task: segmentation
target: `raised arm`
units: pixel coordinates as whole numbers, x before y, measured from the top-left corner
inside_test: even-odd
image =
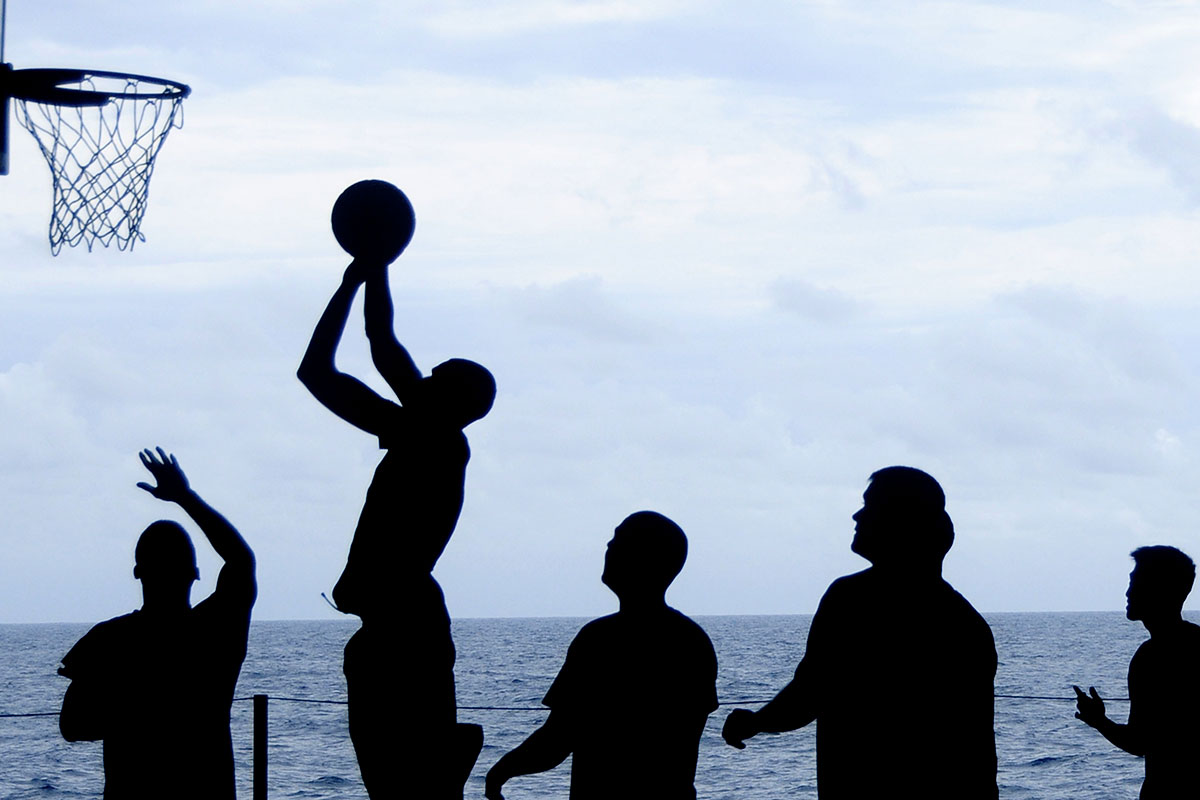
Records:
[[[314,397],[335,414],[358,428],[377,435],[382,432],[391,404],[360,381],[338,370],[335,363],[335,353],[342,337],[353,300],[363,280],[364,266],[355,260],[347,269],[340,285],[331,298],[316,326],[296,375]]]
[[[393,324],[394,312],[386,267],[379,267],[372,270],[366,281],[364,313],[366,333],[375,367],[387,382],[402,404],[407,403],[422,376],[420,371],[408,352],[395,336]]]
[[[169,455],[159,446],[157,454],[148,449],[139,454],[141,461],[155,479],[157,486],[141,481],[136,485],[159,499],[177,504],[193,519],[224,564],[218,577],[216,594],[225,597],[233,595],[241,596],[248,606],[253,604],[257,591],[255,571],[256,565],[254,554],[237,530],[219,513],[190,488],[187,479],[173,454]]]
[[[503,756],[487,773],[485,787],[485,797],[489,800],[503,800],[502,789],[504,784],[513,777],[547,771],[561,764],[572,751],[568,727],[552,710],[545,723],[531,734],[524,742]]]

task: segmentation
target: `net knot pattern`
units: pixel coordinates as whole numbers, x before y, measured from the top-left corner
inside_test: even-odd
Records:
[[[84,242],[90,252],[97,242],[106,247],[115,241],[120,250],[131,249],[136,241],[146,241],[140,229],[145,210],[155,160],[171,129],[183,127],[182,94],[174,87],[131,77],[114,80],[85,75],[81,80],[60,87],[111,93],[111,99],[102,105],[74,107],[17,99],[15,103],[16,120],[32,134],[52,170],[53,204],[48,234],[52,253],[57,256],[64,244],[74,247]]]

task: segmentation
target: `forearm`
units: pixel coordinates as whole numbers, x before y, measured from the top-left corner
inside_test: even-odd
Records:
[[[372,272],[365,282],[364,315],[365,331],[369,340],[373,343],[377,340],[388,340],[395,341],[394,328],[394,307],[391,297],[387,269],[379,269]]]
[[[255,562],[253,552],[240,534],[228,520],[204,501],[196,492],[190,489],[176,500],[177,504],[193,519],[204,534],[215,552],[220,556],[227,566],[244,569],[253,573]]]
[[[794,679],[770,701],[754,714],[754,724],[759,732],[779,733],[796,730],[809,724],[816,719],[815,705],[810,695],[803,684]]]
[[[1127,724],[1120,724],[1106,716],[1093,723],[1088,723],[1110,742],[1117,747],[1131,754],[1144,757],[1145,753],[1136,729]]]
[[[394,330],[394,309],[386,269],[375,270],[368,278],[365,289],[364,310],[365,331],[369,343],[373,362],[403,403],[409,397],[412,388],[422,377],[419,369],[405,347],[396,338]]]
[[[331,298],[318,322],[300,365],[297,374],[301,381],[312,391],[315,385],[335,374],[335,353],[344,330],[351,306],[358,288],[358,283],[344,279]]]
[[[570,746],[563,736],[557,734],[548,723],[535,731],[520,745],[505,755],[488,771],[488,782],[502,784],[513,777],[543,772],[553,769],[563,762],[571,752]]]

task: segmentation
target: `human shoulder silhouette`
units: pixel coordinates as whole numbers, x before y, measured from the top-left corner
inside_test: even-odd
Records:
[[[736,709],[727,717],[722,735],[735,748],[759,733],[791,731],[816,721],[818,792],[822,800],[889,796],[897,792],[897,775],[915,775],[907,780],[923,797],[963,800],[997,797],[995,742],[993,724],[993,685],[997,659],[991,629],[973,607],[941,577],[942,560],[953,544],[954,532],[941,488],[929,474],[909,467],[889,467],[872,474],[861,509],[852,516],[856,524],[851,550],[871,562],[869,569],[835,580],[822,598],[811,624],[805,654],[791,682],[759,712]],[[906,700],[907,712],[897,708],[899,692]]]
[[[643,511],[629,516],[617,528],[607,550],[602,580],[620,599],[620,611],[587,623],[571,643],[565,661],[542,702],[551,709],[546,722],[519,746],[501,758],[487,774],[486,796],[498,800],[505,782],[517,776],[550,770],[572,755],[571,800],[621,797],[696,798],[694,783],[699,741],[707,716],[718,706],[715,685],[718,663],[710,640],[701,627],[665,602],[665,591],[686,560],[687,539],[673,521],[655,512]]]
[[[1121,724],[1108,718],[1102,698],[1093,686],[1087,695],[1076,685],[1077,705],[1076,717],[1100,732],[1109,742],[1134,755],[1144,757],[1145,779],[1139,796],[1144,800],[1193,797],[1200,793],[1200,772],[1195,755],[1200,751],[1200,701],[1193,687],[1200,669],[1200,627],[1182,618],[1182,608],[1195,580],[1195,565],[1187,555],[1173,547],[1159,545],[1139,548],[1130,553],[1136,564],[1130,575],[1126,614],[1129,620],[1142,622],[1151,637],[1139,646],[1130,663],[1128,674],[1130,708],[1127,723]]]
[[[116,800],[171,797],[186,800],[231,800],[235,797],[233,757],[229,726],[230,705],[246,649],[251,610],[257,594],[254,554],[236,530],[191,489],[176,459],[160,449],[141,453],[142,461],[157,482],[137,484],[157,498],[177,504],[192,518],[223,562],[214,593],[193,607],[189,599],[193,582],[199,577],[193,544],[182,526],[164,519],[151,524],[140,536],[135,549],[134,577],[142,582],[143,605],[139,610],[95,625],[63,658],[59,673],[71,679],[60,714],[60,730],[68,741],[99,740],[104,741],[105,799]]]

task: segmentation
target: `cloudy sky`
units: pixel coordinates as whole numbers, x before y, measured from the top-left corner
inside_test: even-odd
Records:
[[[896,462],[924,468],[942,481],[959,534],[945,576],[983,611],[1121,609],[1132,547],[1167,542],[1199,556],[1200,226],[1200,11],[1194,3],[678,2],[369,2],[234,0],[180,3],[9,0],[5,58],[17,66],[84,67],[160,75],[191,84],[183,128],[172,133],[157,163],[143,234],[133,251],[73,249],[52,258],[45,236],[51,201],[48,166],[25,130],[12,130],[12,173],[0,181],[0,621],[96,621],[140,605],[131,573],[133,541],[148,521],[178,512],[138,490],[140,448],[159,444],[177,454],[197,490],[241,529],[260,557],[259,619],[337,617],[319,597],[337,579],[370,475],[381,454],[376,442],[321,409],[293,376],[313,325],[348,261],[329,233],[328,210],[342,187],[362,178],[388,178],[410,194],[419,220],[413,244],[392,269],[398,335],[425,369],[456,355],[487,364],[500,383],[493,414],[467,429],[473,449],[464,516],[436,571],[454,616],[598,615],[615,607],[599,579],[605,542],[625,514],[647,507],[673,516],[690,535],[691,557],[668,599],[691,614],[811,612],[831,579],[866,565],[847,550],[859,497],[872,470]],[[357,308],[338,364],[375,386]],[[203,597],[220,564],[200,541]]]

